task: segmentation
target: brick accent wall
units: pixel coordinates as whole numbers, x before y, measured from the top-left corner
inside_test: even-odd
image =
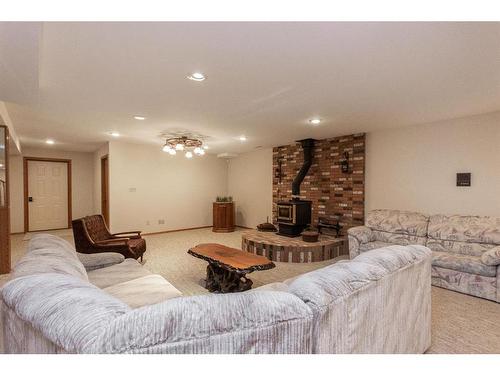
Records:
[[[364,221],[365,175],[365,133],[320,140],[316,141],[313,153],[313,163],[300,188],[301,199],[312,200],[312,224],[317,225],[319,217],[325,217],[329,219],[338,219],[343,227],[341,234],[345,234],[347,229],[353,226],[363,225]],[[273,218],[276,223],[276,202],[291,200],[292,183],[303,163],[303,152],[300,144],[292,144],[273,148]],[[341,172],[340,162],[345,151],[349,153],[349,173]],[[279,171],[281,161],[281,174]]]

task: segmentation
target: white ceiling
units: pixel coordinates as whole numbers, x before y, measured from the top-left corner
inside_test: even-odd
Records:
[[[306,137],[321,138],[383,128],[409,125],[500,110],[500,23],[43,23],[0,23],[0,92],[0,99],[8,102],[8,110],[23,145],[41,145],[48,136],[58,141],[56,147],[74,150],[91,151],[110,138],[109,131],[119,131],[125,141],[160,144],[162,132],[189,131],[204,135],[213,152],[246,152],[258,147],[284,144]],[[208,76],[206,81],[198,83],[186,79],[187,74],[200,70]],[[324,120],[317,128],[309,125],[307,120],[316,115]],[[147,116],[147,121],[133,120],[135,114]],[[237,140],[242,133],[249,138],[245,144]]]

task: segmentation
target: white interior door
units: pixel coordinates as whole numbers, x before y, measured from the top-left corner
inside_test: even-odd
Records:
[[[47,230],[64,228],[68,228],[68,164],[64,162],[32,161],[28,159],[28,200],[29,222],[29,231]]]

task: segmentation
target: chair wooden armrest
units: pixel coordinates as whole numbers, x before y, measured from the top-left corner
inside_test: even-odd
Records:
[[[142,231],[126,231],[128,232],[123,232],[113,233],[112,236],[117,237],[123,235],[135,234],[135,237],[140,237]]]
[[[118,244],[120,243],[127,244],[127,241],[131,238],[123,237],[121,238],[116,238],[99,241],[96,241],[95,244],[98,245],[109,245]]]

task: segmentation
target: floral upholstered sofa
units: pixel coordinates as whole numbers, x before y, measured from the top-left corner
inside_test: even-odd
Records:
[[[449,215],[425,215],[420,213],[395,210],[374,210],[369,212],[366,218],[365,225],[348,229],[350,259],[353,259],[361,253],[374,249],[395,244],[403,245],[414,244],[424,245],[433,251],[432,270],[432,284],[441,287],[467,294],[495,301],[500,303],[500,218],[490,217]]]

